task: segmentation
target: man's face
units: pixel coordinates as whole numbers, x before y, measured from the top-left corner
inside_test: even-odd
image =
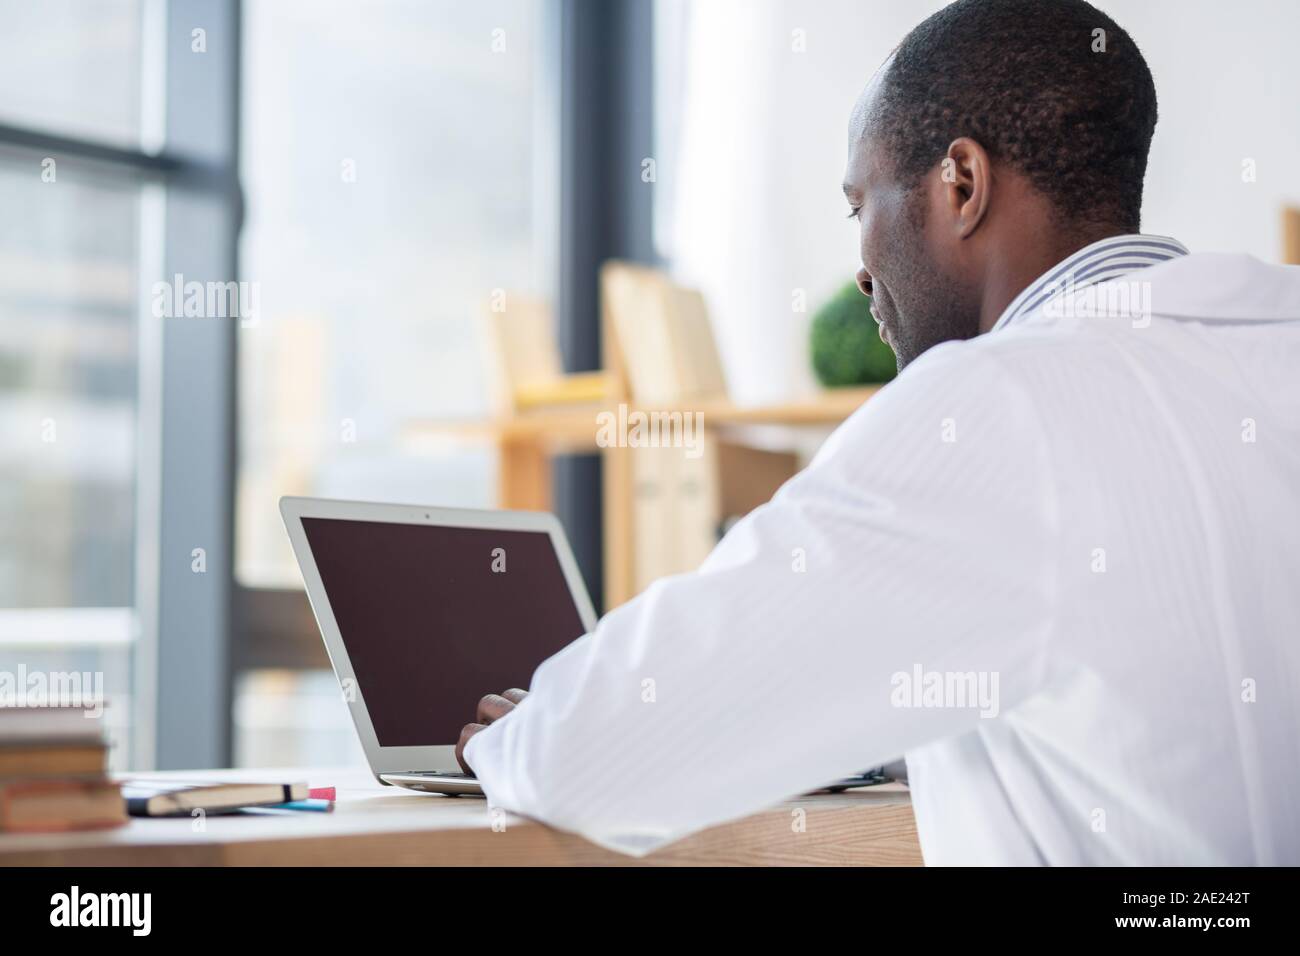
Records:
[[[947,340],[970,338],[978,333],[979,297],[962,282],[955,261],[955,240],[941,227],[945,213],[941,190],[932,189],[930,180],[938,175],[938,166],[917,185],[899,181],[886,145],[873,131],[873,105],[879,82],[874,79],[855,106],[849,133],[849,154],[843,189],[852,215],[858,222],[862,268],[856,274],[860,289],[872,297],[872,311],[880,327],[880,336],[894,350],[900,370],[931,347]]]

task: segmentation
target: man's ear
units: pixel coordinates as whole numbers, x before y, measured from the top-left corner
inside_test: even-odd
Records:
[[[968,137],[961,137],[951,143],[941,164],[940,179],[946,207],[958,239],[963,239],[973,234],[985,217],[989,204],[993,185],[988,154],[979,143]]]

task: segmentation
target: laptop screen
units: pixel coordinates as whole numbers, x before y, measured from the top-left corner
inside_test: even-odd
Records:
[[[541,662],[586,632],[549,535],[545,533],[304,517],[301,522],[380,746],[429,746],[456,743],[463,725],[474,721],[479,698],[514,687],[527,689],[534,670]]]

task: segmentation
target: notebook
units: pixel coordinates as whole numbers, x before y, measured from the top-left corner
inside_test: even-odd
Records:
[[[188,815],[197,810],[207,813],[217,813],[255,806],[273,805],[308,799],[309,789],[306,783],[208,783],[189,781],[126,781],[122,782],[122,791],[129,815],[151,817]]]

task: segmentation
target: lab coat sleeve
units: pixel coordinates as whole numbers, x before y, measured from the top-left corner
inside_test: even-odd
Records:
[[[468,742],[466,754],[492,805],[523,814],[626,853],[642,854],[702,828],[744,815],[900,755],[915,746],[975,729],[1035,693],[1043,677],[1056,575],[1052,546],[1056,517],[1042,432],[1034,409],[998,359],[954,342],[930,351],[841,426],[806,469],[730,532],[697,572],[661,580],[537,668],[526,701]]]

